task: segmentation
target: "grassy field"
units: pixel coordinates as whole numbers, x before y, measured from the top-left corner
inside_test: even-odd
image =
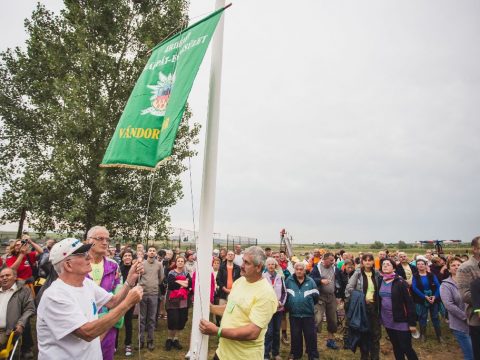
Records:
[[[138,351],[134,351],[133,357],[125,357],[123,344],[124,338],[124,330],[120,330],[119,347],[115,359],[137,359],[154,360],[161,359],[178,360],[183,359],[188,349],[191,325],[190,318],[185,329],[179,338],[185,349],[179,350],[165,351],[164,346],[166,338],[166,320],[159,320],[159,324],[158,328],[155,332],[155,350],[150,352],[144,348],[141,352],[141,357],[139,357]],[[422,343],[418,340],[414,340],[414,347],[419,358],[423,360],[446,360],[459,359],[463,358],[461,351],[446,323],[442,320],[444,344],[439,344],[434,337],[433,328],[429,327],[428,332],[427,342]],[[318,339],[318,346],[321,359],[360,359],[360,354],[358,350],[355,354],[349,350],[340,350],[336,351],[327,349],[325,345],[326,341],[325,335],[321,333]],[[383,330],[381,342],[381,359],[394,359],[391,345],[389,341],[384,338],[387,333]],[[212,359],[218,343],[216,337],[210,337],[209,346],[209,359]],[[282,359],[288,360],[289,346],[281,344],[281,353]],[[134,338],[136,338],[137,330],[137,323],[135,319],[134,326]],[[338,345],[343,345],[339,334],[337,341]],[[306,354],[303,359],[307,359]]]

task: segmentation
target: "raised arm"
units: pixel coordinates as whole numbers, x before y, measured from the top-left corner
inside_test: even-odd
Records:
[[[37,244],[32,240],[29,237],[28,241],[33,247],[37,253],[37,256],[41,254],[43,254],[43,250],[42,247]]]
[[[127,278],[120,290],[111,298],[109,302],[104,305],[109,309],[115,308],[119,304],[124,300],[129,292],[135,285],[137,281],[140,274],[143,273],[143,262],[137,262],[132,265],[127,276]]]
[[[143,295],[143,290],[139,285],[129,292],[125,299],[120,304],[109,311],[106,315],[99,319],[86,323],[82,326],[74,331],[73,334],[85,341],[90,342],[99,336],[105,333],[117,323],[120,317],[124,315],[129,309],[140,301]]]

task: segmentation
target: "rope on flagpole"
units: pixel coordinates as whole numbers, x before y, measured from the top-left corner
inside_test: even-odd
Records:
[[[191,162],[191,158],[189,155],[189,171],[190,185],[191,203],[192,215],[193,229],[195,245],[195,250],[198,255],[198,244],[196,232],[196,225],[195,218],[194,203],[193,188],[192,181]],[[199,267],[197,266],[196,269],[197,274],[196,276],[197,282],[199,279]],[[202,299],[200,291],[198,295],[200,303],[202,306]],[[203,309],[204,308],[200,307],[201,311],[201,315],[203,319]],[[198,258],[197,260],[197,265],[198,265]]]
[[[155,177],[156,169],[153,173],[152,171],[150,189],[147,203],[145,219],[145,223],[144,227],[146,231],[146,240],[145,242],[148,247],[149,233],[149,225],[148,221],[149,211],[153,190],[153,186]],[[141,326],[141,313],[140,304],[139,302],[138,321],[138,356],[139,360],[141,360],[141,330],[140,332]],[[137,256],[137,261],[143,261],[143,259],[138,259],[138,257]],[[141,276],[140,276],[138,280],[138,282],[140,282]],[[144,243],[144,241],[141,242]]]
[[[149,235],[149,224],[148,220],[149,212],[150,205],[153,191],[153,187],[155,175],[156,172],[153,172],[151,178],[150,190],[148,198],[147,206],[146,210],[145,223],[144,228],[146,232],[146,244],[148,247]]]
[[[191,162],[191,158],[189,155],[189,181],[190,185],[191,205],[192,214],[193,232],[195,244],[195,251],[198,255],[198,244],[196,232],[195,212],[194,207],[193,185],[192,180]],[[198,296],[198,300],[200,304],[200,310],[201,318],[204,318],[203,309],[203,302],[202,295],[200,291],[196,292],[198,293],[194,293],[194,302],[196,296]],[[200,276],[200,268],[198,265],[198,260],[197,258],[196,275],[196,282],[199,282]],[[190,359],[193,354],[195,359],[197,359],[197,353],[192,354],[191,351],[196,349],[189,349],[188,354]],[[200,342],[198,353],[201,353],[202,346],[202,342]],[[197,285],[200,287],[200,284]]]

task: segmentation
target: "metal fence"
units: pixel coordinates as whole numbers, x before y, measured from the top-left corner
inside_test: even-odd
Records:
[[[224,247],[228,249],[233,249],[235,245],[239,244],[243,248],[259,244],[258,243],[258,238],[236,235],[217,233],[213,233],[213,248],[220,248]],[[166,245],[172,247],[176,246],[181,247],[194,248],[198,238],[198,232],[194,233],[192,230],[171,227],[170,230],[171,234],[168,239]]]
[[[191,230],[181,228],[171,227],[168,236],[162,239],[153,239],[152,237],[148,240],[167,248],[173,248],[177,247],[182,248],[193,249],[198,239],[198,232],[195,233]],[[240,244],[244,248],[258,244],[258,238],[236,235],[217,233],[213,233],[213,248],[220,248],[224,247],[228,249],[233,249],[235,245]],[[1,245],[6,245],[9,239],[16,239],[16,232],[0,232],[0,237]],[[34,232],[30,232],[29,234],[34,241],[42,243],[45,237],[39,237],[39,235]],[[55,239],[59,240],[68,235],[65,234],[49,234],[49,236],[53,236]],[[125,243],[125,240],[116,239],[114,238],[112,243]]]

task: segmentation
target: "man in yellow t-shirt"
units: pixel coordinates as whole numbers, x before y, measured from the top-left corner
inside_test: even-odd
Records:
[[[269,323],[273,315],[277,310],[278,301],[272,287],[262,275],[265,260],[265,255],[261,247],[253,246],[243,252],[242,277],[234,282],[226,305],[211,305],[212,313],[223,316],[220,327],[206,320],[200,320],[200,331],[207,335],[215,335],[219,337],[219,345],[214,359],[223,360],[262,360],[264,355],[265,334]]]

